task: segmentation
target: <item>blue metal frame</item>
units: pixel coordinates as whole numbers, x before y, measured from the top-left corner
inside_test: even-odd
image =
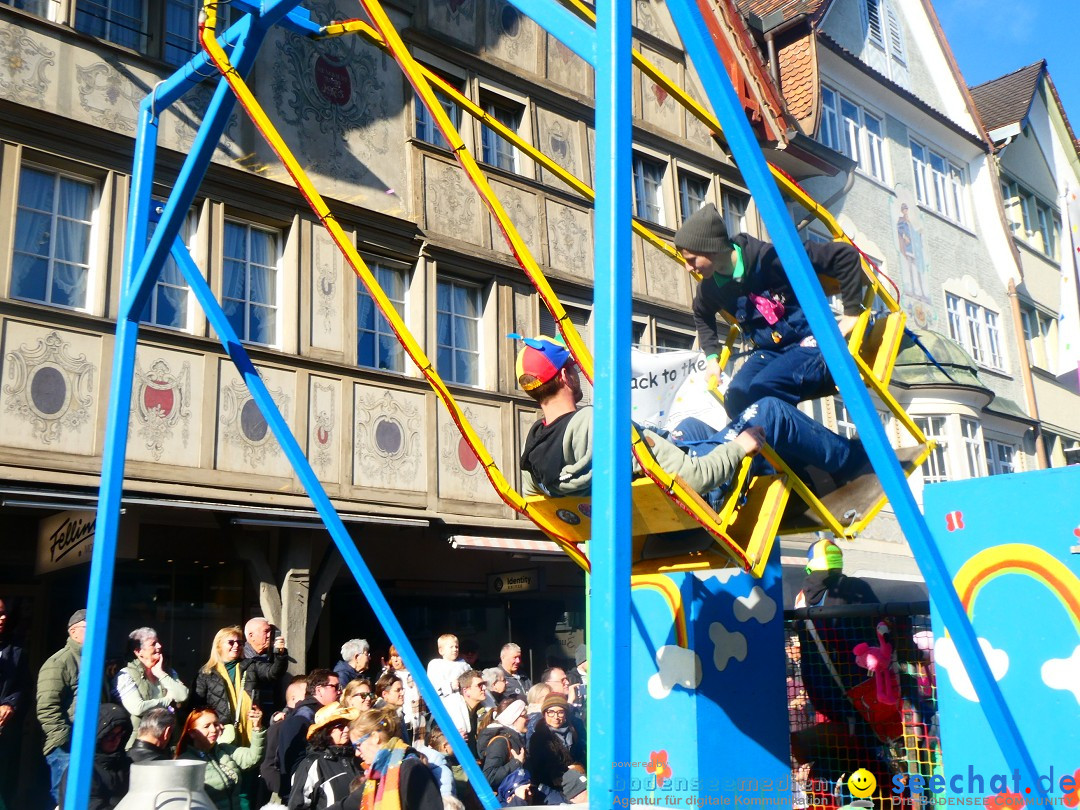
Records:
[[[625,390],[629,375],[632,256],[628,222],[631,210],[630,35],[629,4],[615,0],[598,2],[596,31],[552,0],[510,0],[597,70],[597,187],[607,190],[596,204],[596,297],[597,353],[594,508],[606,517],[592,543],[592,599],[588,623],[593,685],[590,694],[590,782],[596,807],[626,798],[626,779],[617,780],[614,764],[628,761],[630,732],[629,655],[629,476],[625,445],[630,419]],[[162,84],[140,105],[121,301],[114,354],[95,548],[90,573],[87,632],[83,652],[65,810],[87,806],[113,581],[139,314],[170,251],[270,426],[380,622],[412,672],[438,723],[447,730],[453,725],[414,650],[240,342],[178,234],[236,102],[225,82],[220,81],[150,243],[146,239],[156,153],[157,115],[211,71],[205,55],[199,53]],[[839,332],[720,60],[692,0],[669,0],[669,8],[767,227],[902,527],[931,589],[951,595],[938,605],[963,659],[1006,760],[1043,796],[1037,773],[988,666],[870,400]],[[296,0],[233,1],[249,13],[222,36],[240,75],[249,73],[262,40],[275,23],[308,35],[319,31]],[[487,783],[458,734],[447,735],[470,781],[482,786]],[[493,794],[482,789],[477,792],[486,808],[498,807]]]
[[[90,573],[87,631],[83,650],[64,810],[79,810],[88,804],[112,593],[139,316],[170,250],[209,322],[242,377],[380,623],[413,675],[423,696],[472,784],[485,809],[496,810],[498,802],[462,737],[449,731],[455,727],[419,658],[326,493],[219,304],[179,236],[184,216],[190,207],[236,101],[226,82],[220,80],[191,150],[181,170],[149,244],[145,243],[150,213],[157,137],[157,113],[181,95],[185,84],[202,63],[197,56],[141,104],[136,143],[120,309],[115,346],[97,520],[98,528]],[[246,15],[226,33],[224,40],[236,42],[232,60],[241,76],[249,73],[263,38],[300,0],[268,1],[260,17]],[[309,33],[316,32],[303,14],[290,17],[293,27]]]
[[[591,568],[587,636],[590,646],[590,680],[607,688],[590,689],[587,746],[590,803],[595,807],[610,807],[629,795],[631,693],[630,686],[630,606],[631,467],[627,455],[627,439],[631,431],[629,391],[633,263],[630,227],[632,184],[630,168],[631,140],[631,61],[625,57],[631,49],[630,4],[622,0],[602,0],[597,3],[597,62],[611,69],[596,73],[596,188],[606,190],[596,198],[594,235],[595,276],[594,303],[595,330],[593,528],[589,549]]]
[[[1009,766],[1018,769],[1038,791],[1038,773],[1020,737],[1019,730],[990,671],[971,624],[952,585],[947,569],[913,496],[868,393],[839,330],[796,231],[714,45],[692,0],[668,0],[669,10],[723,129],[731,152],[754,199],[833,376],[859,430],[859,434],[931,592],[951,594],[939,604],[947,628],[954,640]]]

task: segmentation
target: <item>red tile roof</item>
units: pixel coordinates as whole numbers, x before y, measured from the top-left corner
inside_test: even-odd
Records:
[[[986,130],[992,131],[1006,125],[1022,121],[1028,114],[1039,82],[1047,66],[1044,59],[1003,76],[970,88],[970,92]]]
[[[830,4],[832,0],[735,0],[739,10],[744,16],[755,15],[759,17],[765,17],[776,12],[782,13],[782,22],[786,21],[803,13],[813,18],[818,18]]]
[[[812,136],[815,130],[813,119],[816,108],[816,97],[817,75],[812,35],[806,34],[781,47],[778,52],[781,89],[787,105],[789,114],[799,122],[805,134]]]

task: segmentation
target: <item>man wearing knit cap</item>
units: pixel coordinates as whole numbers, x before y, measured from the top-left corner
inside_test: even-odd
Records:
[[[745,456],[754,455],[766,440],[797,472],[812,467],[831,472],[838,487],[870,468],[862,444],[836,435],[785,402],[768,396],[739,417],[731,428],[706,440],[712,451],[692,456],[662,435],[647,429],[642,431],[653,455],[664,471],[679,476],[698,493],[705,494],[727,483]],[[565,346],[549,337],[525,338],[514,335],[526,344],[518,354],[516,367],[519,384],[539,405],[544,416],[529,430],[521,456],[523,492],[527,495],[545,494],[553,497],[586,494],[592,486],[592,407],[577,408],[582,396],[577,368]]]
[[[75,704],[83,644],[87,625],[85,609],[80,609],[71,615],[67,623],[68,638],[64,646],[44,662],[38,674],[36,711],[45,739],[44,752],[51,776],[51,792],[53,799],[59,802],[59,786],[70,756],[70,741],[75,711]]]
[[[700,345],[708,359],[707,377],[719,379],[718,357],[721,343],[716,318],[721,311],[731,314],[755,349],[732,379],[725,395],[725,407],[732,418],[763,397],[772,396],[793,405],[828,393],[833,385],[821,353],[773,245],[742,233],[729,238],[723,218],[711,202],[689,217],[675,235],[674,242],[688,270],[702,276],[692,307]],[[838,282],[843,302],[843,314],[837,321],[844,336],[850,335],[862,306],[863,275],[858,252],[846,242],[806,243],[805,248],[815,273]]]

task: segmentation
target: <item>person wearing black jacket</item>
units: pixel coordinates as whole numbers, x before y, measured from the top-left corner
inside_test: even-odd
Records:
[[[14,642],[11,627],[14,623],[12,604],[10,600],[0,597],[0,807],[12,804],[18,764],[21,735],[16,732],[26,708],[26,697],[25,690],[29,682],[29,671],[23,647]]]
[[[280,775],[280,796],[285,797],[290,795],[293,775],[306,753],[307,747],[307,732],[320,708],[337,702],[341,692],[338,676],[328,669],[316,669],[308,674],[306,696],[295,708],[291,714],[281,721],[276,755],[278,759],[278,771]],[[273,751],[268,751],[267,756],[275,755]]]
[[[833,384],[822,355],[774,246],[743,233],[729,238],[723,218],[711,202],[690,216],[676,233],[674,241],[688,270],[702,277],[692,306],[701,350],[707,355],[707,376],[719,380],[718,357],[721,343],[716,318],[722,311],[731,315],[755,349],[734,376],[725,394],[725,407],[732,418],[765,396],[773,396],[792,405],[830,393]],[[863,274],[858,251],[847,242],[807,243],[805,247],[811,264],[817,275],[837,281],[843,301],[843,314],[837,321],[842,334],[849,336],[862,309]]]
[[[176,727],[176,716],[171,710],[164,708],[156,708],[148,711],[141,718],[135,741],[127,753],[132,763],[149,762],[171,759],[169,744]]]
[[[526,765],[533,778],[533,784],[546,787],[557,792],[561,790],[565,773],[575,764],[585,764],[585,742],[579,730],[570,720],[571,706],[562,695],[552,693],[545,699],[541,709],[540,719],[529,741]]]
[[[116,807],[127,794],[131,761],[123,747],[131,732],[130,716],[122,706],[109,703],[100,704],[96,737],[97,741],[95,750],[87,810],[105,810]],[[62,778],[58,798],[59,806],[64,806],[68,769]]]
[[[505,778],[515,771],[524,768],[525,750],[525,735],[528,717],[525,701],[516,697],[502,698],[496,708],[484,717],[491,717],[492,721],[480,729],[477,739],[477,748],[480,756],[481,768],[490,786],[497,790]]]

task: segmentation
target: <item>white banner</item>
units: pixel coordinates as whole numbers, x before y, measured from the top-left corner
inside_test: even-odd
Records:
[[[723,408],[706,387],[705,376],[706,360],[701,351],[670,351],[655,353],[632,349],[631,360],[632,420],[639,425],[669,430],[687,417],[697,417],[718,430],[726,426],[729,420]]]
[[[1080,263],[1080,192],[1068,185],[1062,207],[1063,225],[1061,243],[1059,247],[1061,255],[1061,288],[1058,327],[1058,346],[1056,367],[1052,371],[1059,376],[1075,370],[1080,374],[1080,302],[1078,298],[1078,267]]]

